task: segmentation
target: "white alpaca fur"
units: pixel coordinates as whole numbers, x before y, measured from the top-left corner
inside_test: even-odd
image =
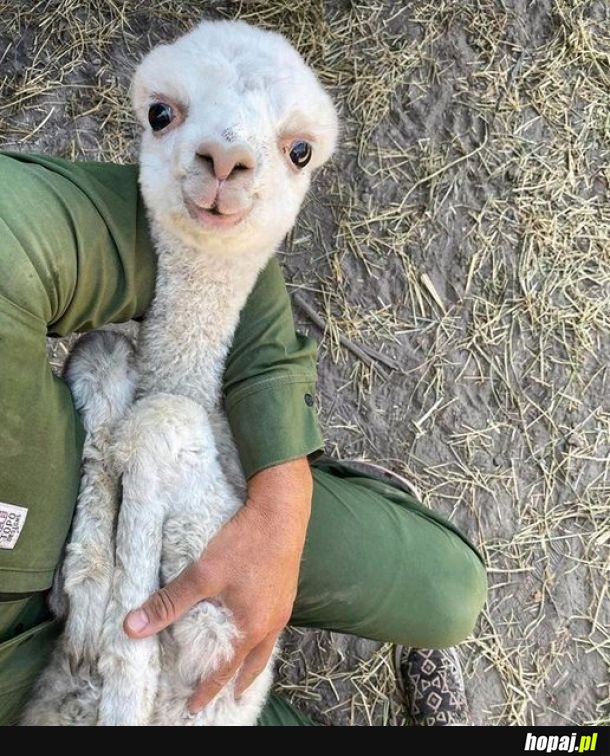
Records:
[[[231,656],[238,633],[227,608],[203,601],[162,634],[143,640],[130,640],[123,631],[124,617],[201,555],[210,540],[243,504],[245,484],[221,401],[221,375],[240,311],[260,272],[292,225],[309,185],[311,171],[328,159],[334,147],[338,122],[330,99],[295,50],[281,36],[237,22],[204,22],[173,44],[155,48],[137,68],[133,86],[134,107],[143,126],[140,180],[158,256],[157,293],[141,330],[136,352],[125,337],[105,332],[83,337],[71,356],[65,375],[87,430],[80,495],[71,538],[55,589],[54,607],[67,613],[66,628],[23,719],[24,724],[181,725],[254,725],[266,698],[271,680],[271,664],[237,702],[231,682],[201,714],[189,718],[185,703],[197,684]],[[169,103],[176,118],[166,129],[154,133],[148,122],[149,107],[156,103]],[[311,162],[297,170],[288,157],[292,145],[300,139],[313,145]],[[206,210],[214,205],[228,223]]]

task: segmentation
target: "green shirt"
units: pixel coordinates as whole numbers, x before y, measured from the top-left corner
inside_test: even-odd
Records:
[[[155,257],[137,181],[137,167],[87,162],[76,163],[43,156],[0,153],[0,422],[0,502],[29,507],[27,526],[16,550],[0,550],[0,592],[40,590],[48,586],[71,519],[77,481],[53,474],[53,485],[65,489],[69,504],[49,503],[62,493],[47,491],[43,466],[51,462],[40,458],[57,431],[57,443],[79,448],[83,430],[77,426],[61,435],[54,425],[37,426],[36,406],[69,400],[45,374],[49,367],[31,355],[43,354],[45,334],[61,336],[143,316],[154,293]],[[247,477],[265,468],[315,452],[323,446],[314,405],[316,343],[295,332],[290,303],[278,262],[273,259],[261,274],[243,310],[226,366],[223,387],[226,409]],[[45,543],[31,541],[26,533],[47,532]],[[32,480],[40,481],[41,494],[32,502]]]

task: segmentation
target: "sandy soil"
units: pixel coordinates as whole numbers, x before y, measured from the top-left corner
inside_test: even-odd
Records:
[[[89,2],[0,0],[0,146],[5,149],[36,150],[77,158],[130,159],[134,154],[134,128],[126,97],[129,74],[141,50],[184,29],[202,15],[247,18],[287,33],[318,71],[341,107],[344,125],[340,155],[324,173],[282,255],[299,325],[320,339],[320,415],[331,452],[380,461],[416,480],[428,505],[450,516],[479,544],[489,563],[490,598],[475,634],[461,647],[473,720],[477,724],[533,724],[610,723],[609,493],[610,403],[608,390],[610,345],[610,111],[610,7],[607,2],[499,0],[475,2],[304,2],[157,2],[152,10],[131,0]],[[403,715],[393,692],[391,649],[355,639],[293,631],[280,670],[280,686],[325,723],[400,724]],[[322,317],[323,329],[313,324],[302,301]],[[66,345],[54,343],[50,357],[60,363]],[[364,358],[340,342],[339,335],[365,350]]]

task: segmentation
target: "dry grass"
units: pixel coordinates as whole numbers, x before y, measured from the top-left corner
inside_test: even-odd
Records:
[[[345,122],[340,155],[324,175],[282,257],[291,284],[320,317],[322,412],[330,449],[381,460],[415,479],[430,505],[452,516],[480,545],[490,565],[490,600],[476,633],[463,649],[475,722],[519,724],[610,723],[610,606],[607,589],[610,569],[610,406],[607,382],[610,353],[610,112],[610,17],[607,3],[572,0],[482,0],[478,2],[321,2],[195,2],[162,0],[149,7],[131,0],[23,2],[0,0],[0,134],[4,148],[47,151],[77,158],[133,159],[134,127],[125,96],[129,73],[141,50],[186,28],[205,8],[212,16],[239,17],[282,31],[295,41],[339,102]],[[281,674],[285,690],[327,722],[399,723],[388,650],[307,633],[290,640]],[[388,359],[362,361],[344,340]],[[312,327],[307,315],[296,310],[304,326]]]

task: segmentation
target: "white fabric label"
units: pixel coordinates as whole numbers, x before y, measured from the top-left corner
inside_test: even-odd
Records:
[[[28,512],[27,508],[17,506],[0,502],[0,549],[11,550],[15,547],[24,525]]]

